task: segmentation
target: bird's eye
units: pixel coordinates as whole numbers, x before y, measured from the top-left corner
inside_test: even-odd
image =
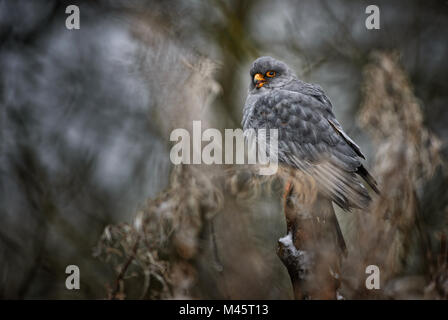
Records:
[[[267,77],[274,77],[276,74],[276,72],[271,70],[272,71],[268,71],[266,74]]]

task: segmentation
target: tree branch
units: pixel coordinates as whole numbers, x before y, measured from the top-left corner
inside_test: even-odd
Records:
[[[287,269],[292,283],[295,299],[338,299],[340,259],[343,251],[338,240],[337,227],[335,229],[336,218],[331,201],[323,196],[318,195],[315,201],[310,205],[302,205],[297,203],[293,188],[289,187],[285,194],[284,201],[284,211],[287,227],[287,235],[279,240],[277,254]]]

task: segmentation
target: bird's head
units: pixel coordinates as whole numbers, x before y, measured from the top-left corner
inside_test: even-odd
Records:
[[[265,57],[260,57],[255,60],[252,65],[250,71],[251,82],[250,83],[250,90],[255,91],[263,87],[264,89],[272,88],[276,88],[281,87],[289,82],[294,78],[294,74],[288,66],[284,63],[280,61],[268,56],[263,56]]]

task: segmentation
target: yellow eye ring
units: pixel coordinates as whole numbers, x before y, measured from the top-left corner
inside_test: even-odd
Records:
[[[276,74],[276,72],[271,70],[272,71],[268,71],[266,74],[267,77],[274,77]]]

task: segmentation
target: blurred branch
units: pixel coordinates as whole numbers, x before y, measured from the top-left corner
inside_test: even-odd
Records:
[[[337,33],[341,37],[334,40],[338,41],[339,39],[339,43],[335,43],[330,40],[328,43],[334,51],[339,53],[343,56],[346,57],[361,66],[363,65],[364,56],[361,50],[358,46],[356,41],[352,35],[351,29],[348,25],[349,21],[342,21],[338,15],[337,16],[329,4],[327,0],[320,0],[321,6],[328,16],[330,21],[334,21],[337,27],[340,31]]]

